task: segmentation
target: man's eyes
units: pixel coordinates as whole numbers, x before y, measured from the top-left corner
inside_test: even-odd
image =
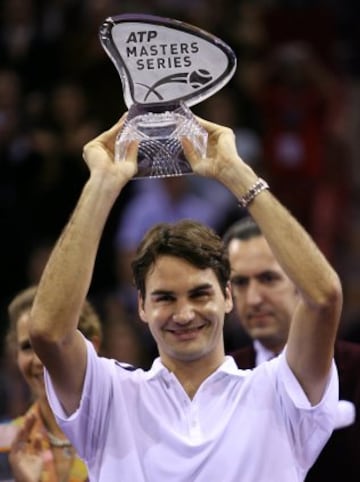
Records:
[[[192,293],[190,297],[193,299],[205,298],[210,296],[210,292],[209,291],[201,290],[202,291],[197,291],[193,293]]]
[[[169,294],[162,294],[153,297],[154,302],[159,302],[157,303],[166,302],[171,302],[176,300],[176,296]],[[200,290],[202,291],[196,291],[189,294],[189,298],[192,299],[199,299],[206,298],[210,296],[210,292],[205,290]]]
[[[265,284],[270,284],[276,282],[278,279],[279,278],[272,273],[263,273],[259,278],[260,281]]]
[[[154,297],[154,301],[157,302],[171,301],[175,299],[173,296],[165,294],[157,296]]]
[[[237,287],[244,287],[249,283],[249,279],[245,277],[242,277],[238,276],[231,279],[231,284]]]
[[[255,279],[261,284],[268,285],[276,283],[279,279],[279,278],[276,274],[269,272],[265,272],[258,275],[253,279]],[[231,279],[231,283],[234,287],[243,288],[247,287],[250,281],[250,278],[246,277],[239,276],[235,276]]]

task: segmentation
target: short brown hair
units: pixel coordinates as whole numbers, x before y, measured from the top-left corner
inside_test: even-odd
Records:
[[[173,223],[160,223],[148,230],[138,248],[132,263],[132,268],[136,287],[144,299],[146,294],[145,283],[145,279],[149,271],[159,256],[166,255],[174,256],[185,260],[199,269],[211,268],[214,272],[225,296],[226,287],[230,276],[230,267],[227,253],[220,237],[210,228],[196,221],[186,219]]]
[[[16,334],[17,324],[19,319],[23,313],[31,310],[37,290],[37,285],[34,285],[19,292],[12,300],[8,306],[8,313],[10,324],[7,337],[8,344],[16,345]],[[94,336],[98,336],[101,341],[102,335],[102,326],[98,315],[91,303],[87,300],[85,300],[80,316],[78,327],[85,337],[91,340]]]
[[[227,248],[233,239],[237,239],[243,241],[251,239],[255,237],[263,236],[263,235],[259,227],[253,219],[249,216],[247,216],[229,226],[223,236],[223,242]]]

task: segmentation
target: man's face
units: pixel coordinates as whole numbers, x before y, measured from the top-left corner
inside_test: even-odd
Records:
[[[247,240],[232,239],[228,247],[231,270],[231,281],[235,306],[241,322],[244,328],[253,339],[257,339],[267,348],[274,351],[280,351],[286,343],[292,316],[298,301],[298,294],[295,287],[276,260],[267,242],[263,236],[257,236]]]
[[[142,320],[148,324],[151,332],[157,343],[160,355],[165,365],[169,368],[173,367],[176,362],[192,362],[205,358],[209,363],[217,365],[222,362],[224,354],[223,337],[223,327],[225,313],[229,313],[233,307],[230,286],[226,290],[225,297],[214,272],[210,268],[204,269],[199,269],[182,259],[172,256],[165,255],[158,258],[146,277],[146,294],[145,299],[139,298],[139,313]]]

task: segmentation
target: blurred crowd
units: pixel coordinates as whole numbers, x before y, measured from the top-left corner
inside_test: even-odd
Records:
[[[237,56],[238,66],[235,76],[221,91],[192,109],[195,113],[211,120],[234,128],[239,152],[265,176],[274,192],[303,223],[342,276],[345,290],[344,335],[359,341],[356,324],[359,312],[360,234],[359,198],[360,172],[356,165],[360,154],[357,140],[360,125],[359,52],[359,35],[356,22],[359,5],[355,2],[324,1],[148,0],[0,0],[0,215],[2,230],[0,249],[0,327],[0,386],[5,395],[0,394],[0,418],[12,417],[25,411],[28,395],[7,353],[5,335],[8,325],[6,305],[17,291],[37,282],[50,251],[70,214],[88,173],[82,158],[82,147],[89,140],[114,123],[125,109],[120,78],[113,64],[101,46],[98,35],[99,27],[108,16],[125,13],[145,13],[175,18],[197,26],[221,38],[233,48]],[[90,294],[103,322],[104,333],[103,354],[147,368],[155,355],[155,347],[144,325],[138,320],[130,270],[131,256],[144,231],[155,222],[191,216],[210,225],[221,235],[232,221],[243,214],[234,199],[217,184],[188,176],[161,180],[137,180],[128,185],[111,214],[100,249]],[[229,318],[225,340],[228,350],[239,347],[243,335],[236,321]]]

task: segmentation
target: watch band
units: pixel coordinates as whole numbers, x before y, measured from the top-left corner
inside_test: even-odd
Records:
[[[239,199],[239,203],[242,208],[247,208],[249,205],[254,199],[258,194],[267,189],[269,189],[269,185],[268,184],[264,179],[260,178],[256,181],[256,182],[249,190],[245,195],[240,198]]]

